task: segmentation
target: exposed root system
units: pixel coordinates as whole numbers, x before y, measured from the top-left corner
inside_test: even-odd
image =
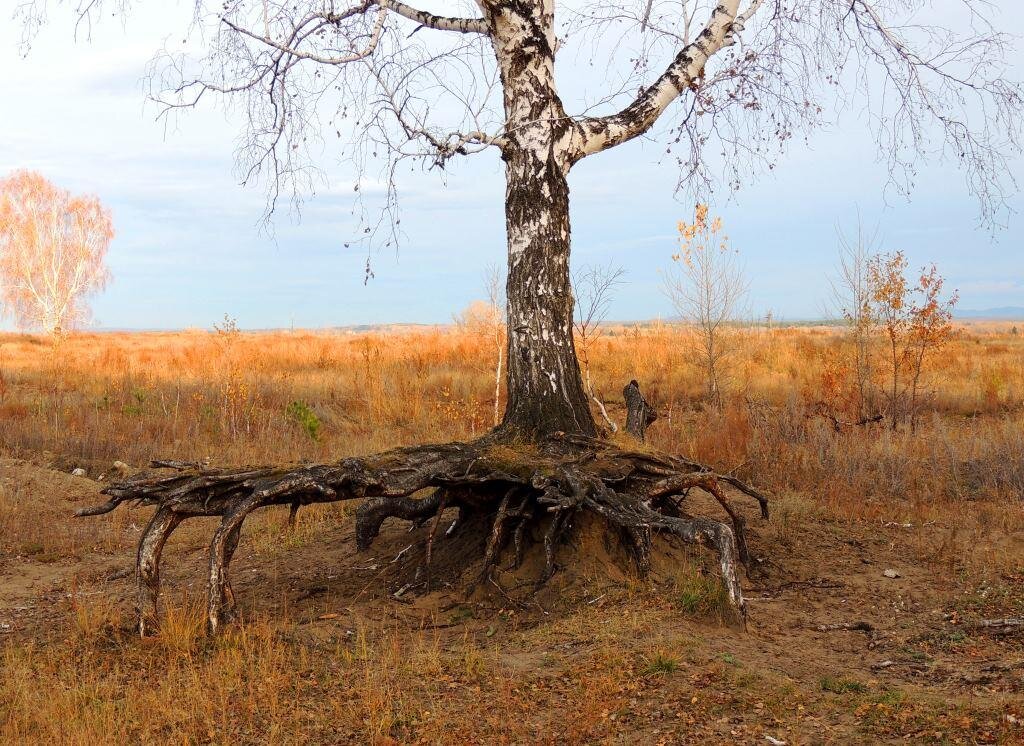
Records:
[[[141,537],[137,558],[139,629],[144,636],[156,629],[160,555],[167,539],[183,520],[197,516],[222,516],[209,548],[207,623],[211,634],[233,615],[234,601],[228,570],[245,519],[258,508],[288,504],[292,523],[301,505],[361,499],[354,524],[357,546],[367,549],[388,517],[429,525],[423,557],[425,585],[429,589],[432,546],[448,533],[454,541],[465,531],[439,530],[442,512],[457,507],[459,523],[485,535],[482,567],[473,584],[490,582],[492,570],[507,554],[509,567],[519,567],[535,536],[542,537],[543,567],[537,582],[544,583],[557,571],[557,551],[580,513],[590,513],[621,538],[630,551],[641,576],[650,570],[652,542],[656,536],[670,536],[709,547],[717,553],[722,581],[731,603],[742,618],[745,604],[738,576],[738,563],[748,563],[743,517],[730,506],[725,486],[756,499],[765,518],[769,507],[764,495],[732,476],[717,474],[697,462],[662,454],[629,449],[601,439],[560,434],[535,444],[510,443],[493,434],[476,441],[400,448],[364,458],[348,458],[336,463],[285,468],[209,469],[197,464],[165,461],[151,465],[171,472],[143,472],[105,489],[109,502],[79,511],[82,516],[109,512],[125,501],[159,507]],[[694,487],[713,495],[730,517],[730,523],[684,513],[684,498]]]

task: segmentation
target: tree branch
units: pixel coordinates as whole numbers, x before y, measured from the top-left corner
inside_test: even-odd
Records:
[[[712,13],[704,29],[696,40],[684,46],[672,62],[653,85],[642,90],[636,99],[618,113],[602,117],[589,117],[579,121],[583,134],[580,157],[603,151],[634,138],[648,131],[667,108],[683,91],[694,86],[703,76],[705,64],[715,53],[732,44],[743,26],[762,4],[763,0],[753,0],[743,14],[738,13],[740,0],[723,0]]]
[[[340,65],[354,62],[369,56],[376,50],[382,33],[387,11],[391,11],[403,17],[433,29],[466,33],[489,33],[486,21],[481,18],[477,19],[439,16],[416,9],[396,0],[365,0],[340,12],[314,13],[295,26],[291,39],[285,43],[275,41],[266,34],[257,34],[233,22],[226,16],[221,17],[221,22],[236,32],[298,59],[308,60],[327,65]],[[299,43],[327,25],[339,26],[342,21],[365,13],[376,5],[378,12],[368,42],[364,49],[339,57],[326,56],[298,50]],[[305,33],[299,33],[311,21],[320,21]]]
[[[386,17],[387,9],[381,8],[378,13],[371,31],[369,40],[363,49],[341,57],[330,57],[302,51],[297,48],[298,44],[281,44],[266,36],[261,36],[237,25],[225,17],[220,20],[234,31],[287,54],[296,59],[303,59],[327,65],[342,65],[360,60],[372,54],[378,46]],[[312,31],[305,33],[299,40],[315,32],[320,26],[315,26]],[[296,32],[303,26],[305,22],[296,28]]]
[[[479,18],[448,17],[435,15],[424,11],[419,10],[397,0],[374,0],[373,4],[393,12],[426,27],[437,30],[470,33],[489,34],[489,28],[485,19]]]

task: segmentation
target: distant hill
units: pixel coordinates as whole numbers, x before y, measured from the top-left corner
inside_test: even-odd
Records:
[[[955,318],[968,319],[1011,320],[1024,320],[1024,307],[1016,306],[1007,306],[994,308],[977,310],[965,309],[958,309],[955,313]]]

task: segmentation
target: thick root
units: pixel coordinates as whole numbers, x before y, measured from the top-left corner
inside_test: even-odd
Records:
[[[241,526],[247,516],[261,504],[261,496],[252,495],[235,506],[225,514],[211,542],[207,594],[207,628],[210,635],[215,634],[222,623],[230,619],[234,611],[234,595],[230,585],[228,571],[230,562],[238,543]]]
[[[490,577],[490,572],[498,557],[504,545],[507,532],[507,522],[509,518],[509,512],[508,508],[511,498],[517,490],[514,488],[506,492],[499,505],[493,522],[492,529],[486,547],[481,571],[477,583],[486,582]]]
[[[162,507],[156,512],[143,533],[138,547],[136,572],[137,590],[138,628],[140,636],[145,637],[155,633],[158,622],[158,601],[160,585],[160,558],[165,542],[181,522],[182,517],[167,507]]]
[[[487,582],[510,541],[512,546],[510,566],[519,567],[535,535],[542,536],[544,565],[538,582],[545,583],[556,571],[559,546],[581,512],[597,515],[630,547],[640,575],[649,572],[653,542],[662,534],[706,546],[717,553],[722,581],[739,615],[746,611],[736,565],[749,559],[743,518],[726,497],[724,485],[756,499],[767,516],[767,498],[733,476],[717,474],[697,462],[650,452],[623,449],[610,442],[590,437],[557,435],[537,444],[506,443],[493,435],[477,441],[397,449],[370,457],[292,468],[256,468],[216,470],[179,462],[154,462],[154,466],[174,469],[173,473],[140,474],[104,490],[112,498],[103,505],[79,511],[81,516],[107,512],[126,500],[159,507],[139,542],[138,561],[140,632],[148,635],[156,628],[160,554],[167,538],[186,517],[215,514],[223,517],[211,541],[207,595],[207,627],[213,634],[233,615],[234,601],[228,570],[246,516],[269,505],[288,505],[291,525],[301,505],[362,498],[355,520],[355,540],[361,550],[369,546],[389,517],[420,524],[433,520],[425,541],[425,562],[427,573],[443,512],[457,507],[461,520],[469,515],[487,533],[481,567],[472,586]],[[693,488],[713,495],[729,517],[729,523],[684,515],[679,507]],[[467,535],[449,528],[444,534],[446,542]]]
[[[418,522],[437,515],[440,511],[442,494],[439,489],[421,500],[405,497],[390,498],[386,497],[378,497],[365,500],[357,511],[355,526],[356,544],[359,549],[367,549],[378,534],[385,519],[392,517],[412,522]]]

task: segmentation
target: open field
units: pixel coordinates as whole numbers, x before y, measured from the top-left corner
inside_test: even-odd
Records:
[[[212,642],[202,637],[201,597],[209,525],[186,525],[171,541],[164,558],[165,624],[159,637],[141,642],[133,632],[133,550],[150,511],[133,507],[92,519],[72,519],[72,509],[95,501],[116,459],[138,468],[154,458],[207,459],[219,465],[335,459],[404,444],[472,438],[493,425],[494,339],[456,329],[328,333],[175,333],[76,335],[56,345],[37,337],[0,335],[0,741],[7,743],[440,743],[768,743],[766,736],[790,743],[1024,743],[1024,630],[1002,635],[976,625],[981,620],[1024,616],[1024,340],[1011,323],[965,325],[925,373],[929,399],[916,432],[877,425],[834,428],[821,406],[841,415],[847,399],[846,342],[835,328],[749,329],[731,360],[727,402],[721,413],[698,406],[701,386],[679,329],[612,327],[590,350],[591,373],[613,419],[624,421],[621,387],[635,377],[662,416],[647,433],[652,447],[691,456],[756,483],[773,496],[773,516],[766,523],[744,502],[753,554],[764,559],[762,576],[743,580],[752,611],[745,632],[725,618],[711,559],[693,550],[673,552],[647,582],[593,562],[521,607],[495,591],[464,601],[455,587],[420,598],[392,598],[388,584],[393,558],[425,534],[390,525],[369,552],[355,551],[348,504],[306,509],[290,533],[283,513],[269,510],[249,521],[234,565],[243,622]],[[821,631],[819,626],[861,623],[866,629]]]

